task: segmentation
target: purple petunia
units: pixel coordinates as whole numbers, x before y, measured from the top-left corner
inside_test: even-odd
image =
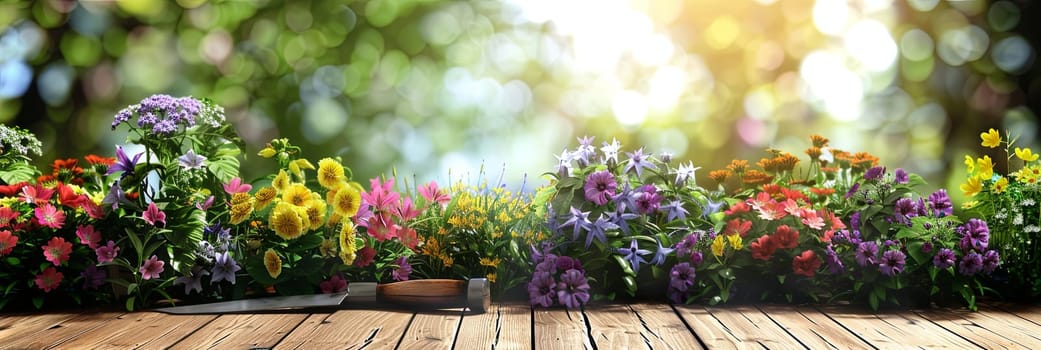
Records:
[[[982,260],[982,269],[984,273],[989,274],[996,270],[1000,263],[1000,258],[998,252],[994,250],[989,250],[983,255]]]
[[[958,227],[956,231],[963,235],[959,246],[963,252],[967,252],[972,249],[981,252],[987,249],[989,242],[989,229],[985,221],[973,218],[964,224]]]
[[[947,269],[955,264],[956,257],[954,252],[950,249],[946,248],[942,248],[936,254],[933,259],[934,266],[939,269]]]
[[[409,280],[409,276],[412,272],[412,268],[408,261],[406,256],[401,256],[395,260],[395,264],[399,266],[392,271],[392,278],[396,281],[405,281]]]
[[[569,269],[562,273],[560,277],[560,281],[557,285],[557,296],[559,302],[569,308],[575,309],[580,307],[589,301],[590,297],[589,289],[590,289],[587,279],[583,272],[576,269]]]
[[[887,250],[882,254],[882,258],[879,265],[879,271],[883,274],[891,277],[903,271],[906,263],[906,257],[904,253],[898,250]]]
[[[696,269],[687,262],[685,262],[674,265],[670,272],[670,288],[683,292],[687,291],[690,287],[694,286],[695,282],[694,280],[696,276]]]
[[[933,211],[933,215],[940,217],[949,216],[953,214],[953,204],[945,189],[940,189],[928,196],[928,201]]]
[[[94,265],[92,264],[87,266],[81,274],[83,278],[83,289],[97,289],[103,285],[104,285],[107,275],[105,270],[100,270]]]
[[[825,263],[826,263],[830,273],[835,274],[841,273],[845,270],[845,266],[831,245],[829,244],[826,248],[824,259]]]
[[[980,272],[983,268],[982,256],[976,252],[972,252],[964,256],[961,260],[958,265],[958,272],[963,275],[967,276],[971,276],[976,274]]]
[[[698,232],[692,232],[681,239],[676,245],[676,251],[677,257],[681,259],[689,257],[693,252],[694,248],[695,250],[698,239]]]
[[[584,187],[585,199],[594,203],[600,206],[607,204],[612,197],[615,196],[617,185],[613,175],[609,172],[605,170],[592,173],[586,179]]]
[[[551,274],[547,272],[537,271],[533,273],[532,278],[527,287],[529,296],[529,300],[532,306],[540,305],[544,307],[548,307],[552,306],[556,290],[556,284]]]
[[[580,271],[584,273],[585,271],[581,264],[580,260],[567,256],[560,256],[556,258],[556,269],[560,271],[565,271],[573,269]]]
[[[865,172],[864,177],[865,180],[876,180],[882,177],[885,172],[885,167],[880,166],[876,166],[869,169]]]
[[[658,192],[656,187],[651,184],[644,185],[639,188],[634,195],[635,200],[636,210],[639,214],[647,214],[656,212],[659,208],[663,197]]]
[[[909,174],[904,169],[900,168],[899,168],[895,170],[894,175],[895,182],[901,184],[907,184],[909,181]]]
[[[863,266],[872,265],[876,263],[877,254],[879,249],[877,244],[873,241],[866,241],[861,243],[857,246],[855,259],[859,266]]]

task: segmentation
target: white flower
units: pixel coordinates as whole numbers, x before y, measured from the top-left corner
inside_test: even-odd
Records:
[[[699,167],[694,167],[692,161],[685,165],[682,163],[677,171],[676,184],[678,186],[682,186],[688,179],[696,184],[695,175],[696,170],[702,169]]]
[[[1014,225],[1018,226],[1023,224],[1024,221],[1023,216],[1021,213],[1017,213],[1013,220],[1013,225]]]
[[[1024,206],[1032,206],[1036,204],[1035,200],[1031,198],[1026,198],[1021,201],[1021,205]]]
[[[1041,227],[1040,227],[1036,225],[1029,225],[1023,229],[1025,230],[1023,231],[1030,233],[1034,233],[1041,232]]]

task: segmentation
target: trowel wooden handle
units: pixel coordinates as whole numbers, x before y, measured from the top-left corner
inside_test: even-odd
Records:
[[[427,279],[404,281],[377,285],[377,293],[380,301],[406,306],[421,308],[448,308],[467,307],[476,312],[484,312],[490,305],[490,290],[487,279],[477,278],[468,281],[449,279]]]

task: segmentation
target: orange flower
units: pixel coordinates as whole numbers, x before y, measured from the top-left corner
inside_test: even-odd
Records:
[[[773,177],[761,171],[755,170],[747,170],[742,177],[742,181],[747,185],[754,186],[768,183],[773,180]]]
[[[819,196],[824,197],[828,196],[836,192],[834,188],[823,188],[811,187],[810,190],[813,193]]]
[[[822,152],[820,148],[815,146],[816,147],[811,147],[806,150],[805,152],[810,158],[817,161],[822,154]]]
[[[112,157],[103,157],[93,154],[89,154],[84,157],[86,161],[92,165],[103,165],[107,166],[115,163],[116,159]]]
[[[741,175],[747,170],[748,166],[748,160],[732,160],[731,164],[727,165],[727,169],[736,174]]]
[[[814,147],[820,148],[825,147],[828,145],[829,141],[828,139],[820,135],[813,134],[815,135],[810,135],[809,137]]]
[[[727,179],[731,176],[731,172],[728,170],[714,170],[709,173],[709,177],[713,180],[718,184],[722,184],[726,182]]]

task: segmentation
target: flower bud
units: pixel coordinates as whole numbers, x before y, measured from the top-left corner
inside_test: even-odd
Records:
[[[269,158],[273,157],[276,153],[276,151],[271,147],[269,146],[264,148],[258,152],[258,156],[265,158]]]

